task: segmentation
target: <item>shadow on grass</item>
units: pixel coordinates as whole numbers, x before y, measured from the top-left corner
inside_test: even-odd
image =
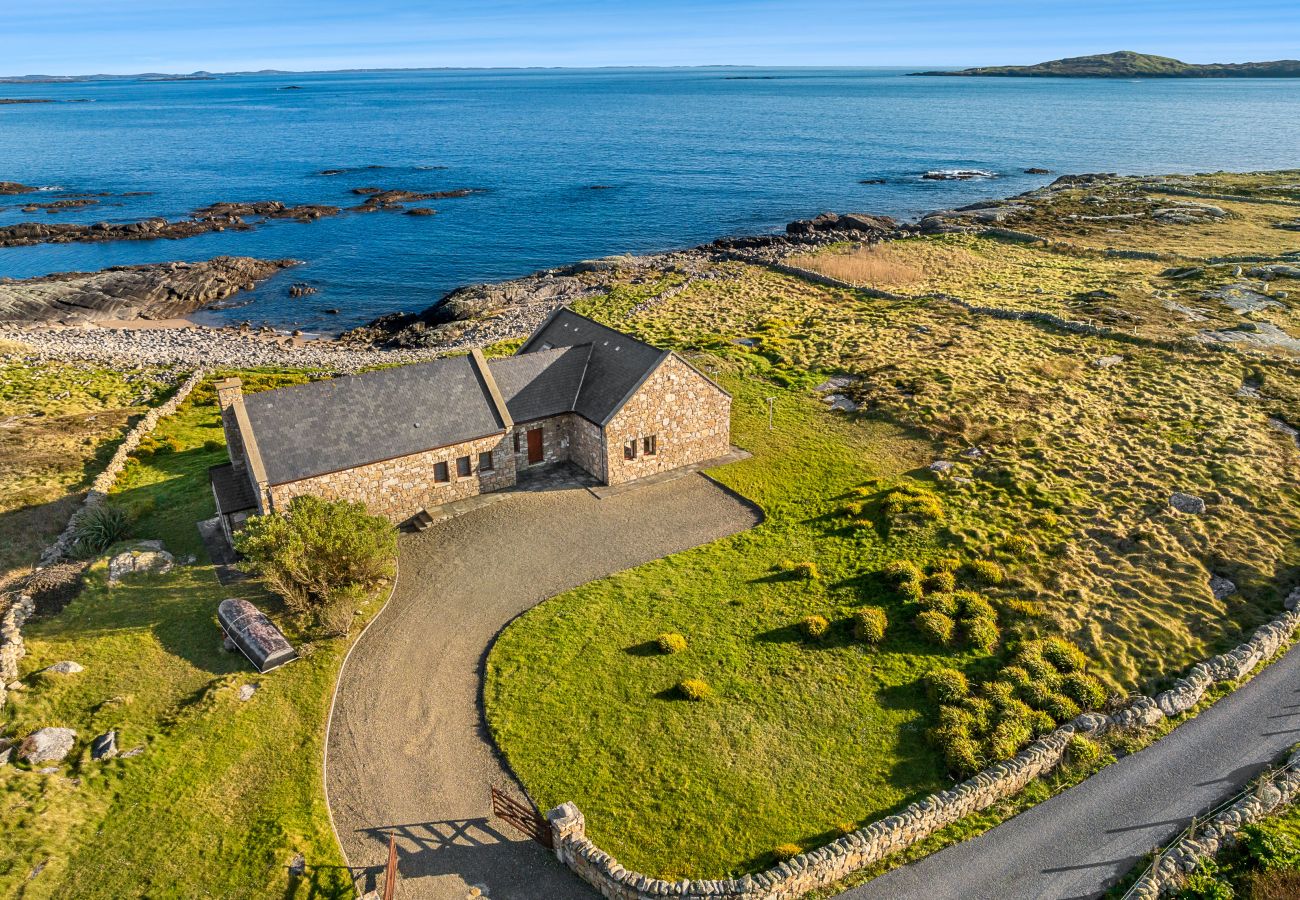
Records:
[[[649,640],[623,648],[625,653],[630,656],[643,658],[647,657],[664,656],[669,655],[664,653],[660,648],[657,640]]]

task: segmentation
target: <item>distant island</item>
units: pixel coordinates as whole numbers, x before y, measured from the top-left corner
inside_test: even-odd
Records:
[[[1129,51],[1111,53],[1059,59],[1028,66],[998,66],[912,73],[927,76],[1034,77],[1122,78],[1300,78],[1300,60],[1240,63],[1191,64],[1172,58]]]

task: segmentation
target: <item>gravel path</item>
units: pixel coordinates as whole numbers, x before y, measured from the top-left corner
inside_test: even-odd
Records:
[[[1143,854],[1175,837],[1197,815],[1232,795],[1300,739],[1300,652],[1294,649],[1247,684],[1142,751],[1118,761],[1086,781],[983,834],[887,874],[839,896],[853,900],[1011,900],[1097,897],[1127,873]]]
[[[328,798],[345,854],[352,866],[380,867],[386,857],[387,831],[398,825],[402,898],[466,898],[474,886],[495,900],[594,897],[549,853],[490,816],[489,785],[517,788],[495,752],[482,717],[480,694],[486,650],[505,624],[540,601],[591,580],[749,528],[758,520],[753,509],[701,475],[689,475],[600,500],[581,487],[515,495],[401,539],[399,582],[391,601],[360,641],[341,675],[333,723],[328,738]]]

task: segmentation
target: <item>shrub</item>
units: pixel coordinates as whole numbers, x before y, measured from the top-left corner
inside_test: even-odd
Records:
[[[1038,709],[1044,708],[1055,695],[1055,686],[1046,684],[1038,680],[1031,680],[1019,687],[1020,696],[1031,706]]]
[[[1036,548],[1032,541],[1025,537],[1020,535],[1011,535],[1003,541],[1001,549],[1010,556],[1018,558],[1023,558],[1032,555]]]
[[[928,695],[939,704],[956,703],[969,695],[969,684],[965,675],[961,672],[952,668],[941,667],[932,670],[922,677]]]
[[[1001,601],[1006,610],[1030,618],[1042,617],[1046,613],[1043,605],[1036,601],[1025,600],[1020,598],[1007,598]]]
[[[903,560],[899,560],[889,563],[883,570],[884,575],[897,586],[907,582],[921,582],[923,578],[921,570],[914,562]]]
[[[961,616],[968,620],[985,619],[996,622],[997,616],[996,611],[986,598],[976,593],[969,591],[961,591],[954,595],[959,607]]]
[[[1095,677],[1079,672],[1075,672],[1065,675],[1061,680],[1060,691],[1075,701],[1082,709],[1094,709],[1102,707],[1105,703],[1107,698],[1107,691]]]
[[[986,683],[982,688],[984,694],[996,708],[1000,710],[1006,708],[1013,702],[1017,700],[1015,686],[1008,682],[999,680]]]
[[[799,580],[811,581],[819,579],[819,572],[816,564],[810,561],[802,561],[794,564],[793,568],[790,570],[793,577]]]
[[[915,621],[919,631],[926,639],[945,646],[951,642],[955,628],[955,623],[952,618],[940,612],[932,610],[925,610],[918,614]]]
[[[997,705],[998,709],[998,722],[1007,720],[1028,721],[1035,711],[1020,699],[1013,697]]]
[[[240,568],[260,575],[268,589],[280,596],[293,614],[322,621],[322,612],[338,591],[356,586],[369,593],[395,574],[396,532],[383,517],[368,515],[363,504],[344,501],[328,501],[307,494],[292,499],[285,511],[252,517],[235,536],[235,548],[245,557]]]
[[[855,501],[847,504],[841,508],[841,514],[848,518],[853,519],[859,518],[863,515],[864,505],[861,501]]]
[[[1247,825],[1240,831],[1240,842],[1247,856],[1260,868],[1266,871],[1286,870],[1300,868],[1300,847],[1295,840],[1271,823],[1264,822]]]
[[[1054,666],[1040,657],[1029,657],[1021,660],[1021,664],[1036,684],[1041,685],[1048,690],[1054,690],[1058,687],[1061,676]]]
[[[1065,723],[1080,715],[1081,709],[1071,698],[1059,693],[1050,693],[1041,707],[1058,722]]]
[[[918,581],[906,581],[900,583],[897,587],[897,592],[900,598],[905,601],[918,602],[924,597],[922,583]]]
[[[819,638],[824,636],[829,630],[829,622],[826,617],[819,615],[809,615],[800,621],[799,626],[804,635],[810,638]]]
[[[1063,673],[1067,673],[1082,670],[1087,666],[1087,657],[1078,647],[1061,637],[1050,637],[1042,642],[1041,649],[1042,656],[1058,670]]]
[[[967,731],[971,728],[973,718],[970,711],[960,706],[942,705],[939,710],[938,723],[936,727],[936,732],[945,732],[954,730]]]
[[[842,821],[835,824],[834,829],[837,834],[841,837],[845,837],[853,833],[858,830],[858,824],[850,821]]]
[[[319,623],[327,634],[339,637],[345,637],[349,634],[358,610],[370,594],[364,586],[355,583],[344,586],[329,594],[319,609],[317,617]]]
[[[673,654],[681,652],[685,650],[687,646],[687,641],[683,635],[676,633],[662,633],[656,640],[658,648],[663,654]]]
[[[689,701],[697,702],[706,699],[712,692],[711,687],[701,679],[688,678],[679,681],[676,687],[679,694]]]
[[[950,573],[955,574],[960,569],[962,562],[960,558],[955,556],[945,556],[936,559],[931,562],[930,567],[933,572],[940,573]]]
[[[801,847],[795,844],[788,843],[781,844],[774,848],[772,852],[774,857],[780,862],[785,862],[799,855],[803,852]]]
[[[871,644],[879,644],[884,638],[888,624],[887,614],[883,608],[872,606],[859,609],[854,615],[853,630],[856,639]]]
[[[943,735],[939,742],[939,749],[943,753],[948,770],[958,778],[968,778],[982,769],[979,747],[976,741],[968,735],[960,732],[950,732]]]
[[[115,504],[103,503],[85,509],[77,518],[71,552],[78,558],[89,558],[101,553],[114,543],[125,537],[130,526],[130,517],[125,509]]]
[[[989,740],[989,755],[992,759],[1004,760],[1013,756],[1032,739],[1032,731],[1027,721],[1022,719],[1006,719],[995,726]]]
[[[997,562],[990,560],[974,560],[969,565],[970,572],[973,578],[979,582],[989,585],[999,585],[1006,579],[1003,569]]]
[[[226,449],[226,445],[224,441],[215,439],[208,439],[203,444],[203,451],[210,452],[223,451]]]
[[[1000,680],[1004,680],[1010,682],[1018,688],[1023,689],[1031,683],[1032,679],[1027,670],[1019,666],[1007,666],[1000,671],[999,676]]]
[[[1233,900],[1236,896],[1230,883],[1222,880],[1215,874],[1217,867],[1213,865],[1213,860],[1208,859],[1202,861],[1195,871],[1187,876],[1174,896],[1175,900]],[[1266,895],[1254,890],[1250,896],[1263,899]]]
[[[998,627],[994,621],[982,618],[965,623],[964,630],[969,644],[985,653],[991,654],[996,648],[1000,638],[1000,633]]]
[[[1102,753],[1101,748],[1097,743],[1082,735],[1076,734],[1069,738],[1066,749],[1067,755],[1073,764],[1084,766],[1092,765],[1100,759]]]
[[[951,618],[958,615],[959,607],[956,597],[949,593],[938,593],[923,596],[918,602],[922,609],[935,611]]]
[[[944,509],[942,499],[935,493],[920,485],[905,485],[889,492],[884,498],[883,509],[891,530],[896,529],[919,528],[941,521],[944,517]]]
[[[955,589],[956,585],[956,580],[953,572],[939,571],[928,576],[925,580],[924,585],[925,589],[929,591],[949,593]]]
[[[995,710],[991,701],[983,697],[967,697],[963,702],[962,708],[969,714],[970,720],[969,730],[973,734],[982,735],[988,732],[992,726]]]
[[[1026,720],[1036,738],[1050,733],[1055,730],[1057,724],[1049,714],[1041,710],[1032,710]]]

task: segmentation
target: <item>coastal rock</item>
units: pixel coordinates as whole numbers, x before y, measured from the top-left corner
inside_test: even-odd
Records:
[[[436,214],[436,210],[428,207],[413,207],[406,210],[406,215],[415,216],[431,216]]]
[[[19,758],[33,765],[48,762],[60,762],[72,751],[77,733],[71,728],[47,727],[35,731],[24,740],[19,750]]]
[[[1023,170],[1024,174],[1039,175],[1043,175],[1052,174],[1050,169],[1038,167],[1031,167]]]
[[[26,185],[21,183],[9,181],[0,181],[0,195],[12,195],[36,192],[37,188]]]
[[[807,220],[799,220],[789,223],[786,228],[787,233],[793,235],[805,235],[820,232],[862,232],[870,234],[882,234],[894,231],[898,226],[897,222],[890,217],[859,213],[839,214],[828,212]]]
[[[176,262],[114,267],[93,273],[70,272],[19,280],[0,279],[0,322],[46,323],[87,321],[176,318],[225,298],[297,262],[293,260],[263,260],[247,257],[220,256],[205,262]]]

